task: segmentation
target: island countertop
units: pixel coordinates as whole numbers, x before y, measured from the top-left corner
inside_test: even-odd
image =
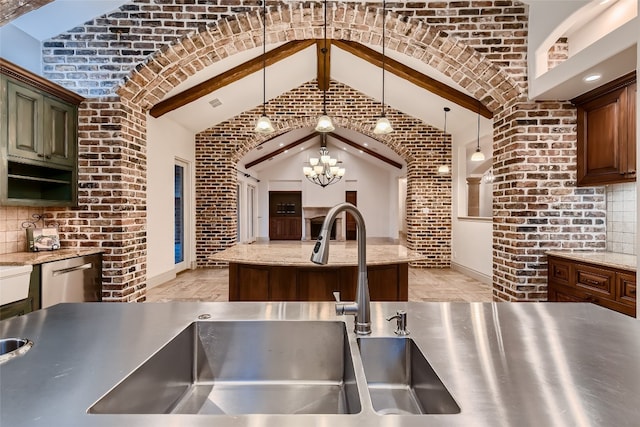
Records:
[[[138,426],[307,427],[337,427],[358,426],[377,427],[460,426],[635,426],[640,418],[640,364],[640,321],[591,304],[571,303],[372,303],[372,337],[393,337],[394,326],[383,318],[400,309],[407,310],[411,340],[423,351],[432,367],[460,407],[460,413],[444,415],[382,415],[374,411],[366,390],[366,380],[351,317],[336,316],[333,303],[175,303],[97,303],[63,304],[0,322],[0,337],[24,337],[32,340],[35,345],[25,354],[1,365],[0,400],[0,425],[29,427],[58,425],[91,427]],[[210,316],[206,322],[242,320],[290,321],[345,321],[362,407],[358,413],[331,415],[289,415],[267,414],[231,415],[91,414],[87,410],[106,393],[203,314]]]
[[[278,242],[247,244],[238,244],[210,256],[210,260],[222,261],[245,264],[300,266],[316,266],[310,260],[311,255],[315,242]],[[396,264],[422,260],[425,256],[402,245],[390,244],[368,244],[366,246],[366,261],[368,265]],[[357,245],[355,241],[339,242],[331,241],[329,251],[328,266],[357,266]]]

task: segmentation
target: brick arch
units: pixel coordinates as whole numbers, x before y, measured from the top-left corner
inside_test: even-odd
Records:
[[[164,98],[167,93],[191,76],[210,65],[231,55],[262,45],[262,20],[260,12],[254,11],[228,17],[163,47],[135,68],[116,91],[119,96],[147,110]],[[516,84],[505,71],[467,44],[438,30],[416,18],[407,18],[391,11],[386,18],[387,48],[421,60],[451,78],[494,112],[520,94]],[[332,5],[328,18],[327,37],[380,46],[382,19],[380,9],[367,7],[352,3]],[[322,37],[323,12],[312,3],[281,5],[267,13],[267,39],[272,42],[284,42]]]

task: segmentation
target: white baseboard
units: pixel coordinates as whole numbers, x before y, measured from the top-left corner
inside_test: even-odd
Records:
[[[176,278],[176,274],[174,270],[171,270],[156,276],[147,279],[147,289],[150,289],[154,287],[167,282]]]
[[[451,269],[457,271],[473,278],[483,283],[490,285],[493,283],[492,277],[485,274],[456,263],[451,261]]]

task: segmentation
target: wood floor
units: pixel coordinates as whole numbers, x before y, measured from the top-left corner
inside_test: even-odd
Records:
[[[492,292],[490,286],[458,272],[448,269],[429,269],[409,268],[409,301],[435,301],[492,302]],[[185,301],[214,301],[221,302],[228,301],[228,268],[220,269],[204,269],[188,270],[179,274],[175,279],[147,290],[147,302]]]

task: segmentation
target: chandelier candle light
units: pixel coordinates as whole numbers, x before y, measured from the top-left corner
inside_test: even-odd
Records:
[[[266,0],[262,0],[263,4],[262,16],[263,22],[263,92],[263,101],[262,116],[258,120],[254,129],[255,133],[265,134],[269,134],[274,132],[275,130],[269,118],[266,114]]]
[[[326,133],[321,133],[322,140],[320,150],[319,149],[320,156],[319,158],[313,157],[309,159],[309,163],[303,167],[303,172],[308,180],[324,188],[341,180],[345,173],[345,168],[337,166],[338,160],[330,157],[329,152],[326,146]]]

